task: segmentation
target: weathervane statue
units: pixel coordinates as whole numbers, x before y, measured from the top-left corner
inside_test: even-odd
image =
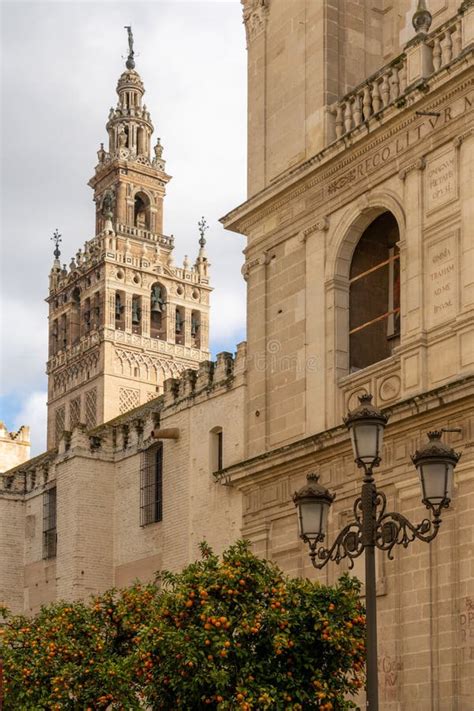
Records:
[[[200,238],[199,243],[201,247],[204,247],[206,243],[205,237],[205,233],[209,228],[209,227],[203,215],[201,220],[198,222],[198,226],[200,235]]]
[[[131,26],[124,26],[128,34],[129,54],[127,59],[126,66],[129,69],[134,69],[135,65],[134,56],[134,51],[133,47],[134,43],[132,28]]]
[[[55,248],[53,253],[56,260],[58,260],[61,254],[59,247],[59,245],[62,241],[62,236],[58,231],[58,229],[56,229],[51,239],[54,242]]]

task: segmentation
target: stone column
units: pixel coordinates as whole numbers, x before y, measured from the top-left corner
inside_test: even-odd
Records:
[[[141,296],[141,331],[142,335],[146,337],[150,337],[150,298],[146,294]]]
[[[126,293],[125,296],[125,331],[131,334],[132,330],[132,301],[133,297],[132,294]]]
[[[112,288],[108,288],[106,291],[106,307],[105,305],[106,312],[104,316],[104,322],[108,328],[115,328],[115,305],[116,291]]]
[[[244,456],[252,456],[264,452],[266,448],[267,436],[267,421],[268,417],[267,408],[266,378],[267,360],[266,311],[266,255],[262,254],[248,260],[244,266],[243,274],[247,282],[247,331],[248,345],[247,376],[248,390],[246,427],[247,431],[247,450]]]
[[[175,337],[175,331],[176,309],[176,304],[168,303],[166,310],[165,316],[166,320],[166,338],[167,342],[174,344],[176,340]]]
[[[327,218],[323,218],[314,225],[302,232],[300,239],[305,245],[305,311],[306,333],[305,342],[306,402],[306,428],[307,434],[323,430],[328,427],[327,418],[327,407],[326,378],[325,330],[326,316],[326,298],[324,285],[325,249],[326,234],[329,224]]]
[[[191,348],[191,315],[192,311],[188,308],[184,308],[184,345]]]
[[[404,184],[403,199],[406,220],[405,235],[401,235],[400,244],[400,281],[401,339],[400,349],[401,357],[402,391],[407,394],[423,388],[426,378],[426,349],[424,345],[425,319],[423,284],[424,280],[423,269],[423,224],[424,220],[423,173],[425,166],[425,158],[420,158],[402,170],[399,175]]]

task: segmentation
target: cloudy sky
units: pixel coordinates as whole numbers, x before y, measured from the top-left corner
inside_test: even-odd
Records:
[[[233,350],[236,343],[245,337],[245,290],[241,274],[243,237],[223,231],[217,219],[245,199],[246,145],[246,54],[240,0],[178,0],[78,2],[1,1],[1,198],[0,310],[1,328],[0,417],[11,431],[26,423],[32,427],[33,455],[45,449],[47,326],[46,293],[53,248],[49,238],[57,227],[63,236],[62,259],[66,263],[86,239],[93,237],[94,207],[87,181],[92,176],[100,141],[105,141],[105,125],[110,107],[116,103],[115,87],[128,49],[125,25],[132,24],[135,38],[136,66],[146,86],[145,100],[164,148],[168,172],[173,176],[165,203],[165,233],[176,235],[176,264],[187,254],[194,258],[197,248],[197,221],[204,214],[209,224],[208,247],[214,288],[211,317],[212,351]]]

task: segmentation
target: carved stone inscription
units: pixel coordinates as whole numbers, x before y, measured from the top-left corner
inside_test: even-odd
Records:
[[[428,313],[430,325],[435,325],[455,316],[456,310],[456,282],[457,284],[455,261],[455,236],[452,235],[434,243],[428,247],[427,262],[428,269],[427,280],[428,300],[429,308]]]
[[[441,207],[457,197],[457,179],[454,150],[450,150],[429,161],[425,174],[426,186],[427,211],[431,212]]]
[[[412,126],[398,133],[396,137],[387,140],[382,147],[369,153],[366,158],[358,162],[351,168],[332,180],[328,179],[325,189],[328,197],[366,177],[394,159],[402,156],[418,146],[421,141],[430,134],[439,130],[464,113],[472,111],[473,99],[472,93],[455,101],[450,105],[440,110],[439,114],[416,123]],[[441,183],[433,187],[433,190],[440,189]],[[433,180],[438,179],[433,175]]]

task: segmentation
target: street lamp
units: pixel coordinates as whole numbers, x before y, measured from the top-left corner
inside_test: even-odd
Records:
[[[323,544],[326,533],[328,512],[335,496],[318,483],[318,477],[313,474],[307,475],[307,484],[294,494],[293,499],[298,511],[299,535],[309,545],[311,562],[315,568],[321,569],[331,560],[337,563],[347,558],[351,569],[355,559],[365,551],[366,641],[366,676],[367,710],[378,711],[377,646],[375,556],[375,548],[386,551],[389,558],[393,560],[393,548],[397,543],[406,547],[416,539],[429,543],[436,537],[441,523],[441,510],[448,507],[452,497],[453,481],[453,472],[460,455],[441,441],[442,432],[459,430],[442,430],[428,433],[429,442],[412,456],[412,460],[419,473],[423,502],[432,515],[417,524],[413,524],[400,513],[386,511],[387,503],[385,493],[377,489],[373,476],[373,468],[380,464],[383,436],[388,417],[372,405],[372,395],[366,394],[359,397],[360,405],[343,419],[350,433],[355,462],[365,472],[360,494],[353,504],[354,519],[341,530],[329,548]]]

